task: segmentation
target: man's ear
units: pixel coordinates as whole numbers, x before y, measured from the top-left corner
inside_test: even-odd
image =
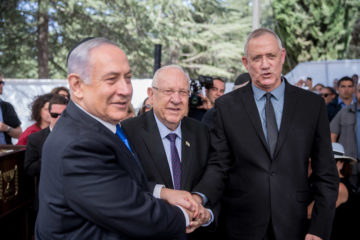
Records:
[[[82,79],[77,74],[73,73],[72,72],[69,76],[68,74],[68,81],[71,92],[71,97],[77,99],[82,99],[83,97],[83,87],[84,83]]]
[[[147,87],[147,91],[149,102],[152,106],[153,104],[153,90],[150,86],[148,89]]]
[[[242,58],[242,62],[246,69],[248,70],[248,60],[246,56],[243,56]]]

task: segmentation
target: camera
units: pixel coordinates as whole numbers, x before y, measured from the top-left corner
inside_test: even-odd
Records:
[[[191,94],[189,98],[189,104],[190,108],[197,108],[197,107],[202,105],[204,103],[203,102],[200,96],[197,95],[201,92],[202,87],[204,87],[207,89],[208,89],[212,88],[213,84],[213,77],[200,75],[197,80],[191,79],[190,86]]]

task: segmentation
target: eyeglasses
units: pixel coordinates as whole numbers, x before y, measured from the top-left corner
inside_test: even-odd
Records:
[[[149,104],[145,104],[144,107],[144,109],[151,109],[152,106]]]
[[[54,113],[50,112],[50,116],[53,118],[56,118],[60,116],[62,114],[60,113]]]
[[[179,90],[167,89],[161,89],[154,86],[152,86],[152,88],[163,93],[165,95],[170,96],[176,93],[177,93],[181,96],[185,97],[190,96],[190,90],[183,89]]]
[[[4,81],[0,81],[0,85],[5,85],[5,82]]]
[[[325,93],[326,94],[321,93],[320,95],[321,97],[325,97],[325,98],[333,94]]]

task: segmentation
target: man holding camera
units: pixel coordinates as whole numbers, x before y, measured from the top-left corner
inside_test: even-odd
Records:
[[[197,95],[201,100],[202,104],[199,106],[193,106],[191,103],[189,107],[189,112],[188,116],[197,120],[201,121],[204,115],[209,109],[213,108],[216,99],[221,96],[224,95],[225,89],[225,80],[219,77],[214,77],[216,78],[201,76],[199,78],[200,82],[204,82],[205,92],[205,96],[201,95],[201,93]]]

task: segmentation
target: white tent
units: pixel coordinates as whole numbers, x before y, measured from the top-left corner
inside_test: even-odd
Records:
[[[293,84],[297,82],[301,79],[305,80],[307,77],[311,77],[313,81],[313,86],[318,83],[322,83],[326,86],[333,86],[334,79],[339,79],[345,76],[351,77],[354,73],[360,75],[360,59],[354,59],[352,60],[337,60],[317,61],[313,61],[300,63],[290,72],[285,75],[289,82]]]

